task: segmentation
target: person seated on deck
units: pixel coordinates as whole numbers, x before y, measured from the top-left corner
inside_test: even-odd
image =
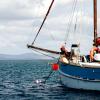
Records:
[[[90,51],[90,61],[93,62],[98,62],[99,61],[100,63],[100,49],[98,47],[94,46],[93,47]]]
[[[67,51],[69,50],[66,50],[65,46],[61,46],[60,51],[61,49],[60,56],[61,54],[60,59],[62,62],[68,63],[68,61],[70,58],[70,52]]]

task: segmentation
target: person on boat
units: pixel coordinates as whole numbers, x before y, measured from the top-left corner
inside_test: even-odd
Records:
[[[60,51],[61,49],[60,56],[60,61],[65,63],[69,63],[70,53],[71,52],[67,52],[69,51],[65,48],[64,44],[62,47],[61,45]]]
[[[60,54],[63,55],[65,55],[67,58],[69,56],[69,52],[68,51],[65,47],[66,46],[61,46],[60,50],[61,50]]]
[[[93,62],[99,59],[100,59],[100,49],[94,45],[92,49],[90,51],[90,61]]]

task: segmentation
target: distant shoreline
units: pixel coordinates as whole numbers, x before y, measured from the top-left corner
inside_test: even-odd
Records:
[[[38,55],[40,54],[30,53],[25,53],[23,54],[14,55],[4,54],[0,54],[0,60],[52,60],[52,58],[46,56]]]

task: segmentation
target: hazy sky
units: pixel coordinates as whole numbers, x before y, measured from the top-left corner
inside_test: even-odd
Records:
[[[33,51],[26,48],[27,43],[31,43],[34,38],[39,27],[41,23],[50,4],[51,0],[0,0],[0,54],[19,54],[23,53],[32,52]],[[68,32],[69,17],[70,19],[72,15],[72,11],[73,3],[75,0],[55,0],[55,1],[49,16],[41,32],[36,41],[36,45],[47,48],[57,50],[59,50],[60,46],[64,43],[65,38]],[[73,41],[77,43],[80,43],[81,47],[80,47],[83,53],[88,52],[91,47],[93,37],[93,18],[92,20],[93,14],[93,0],[77,0],[77,5],[75,11],[74,17],[71,25],[71,29],[69,32],[70,34],[68,35],[67,44],[67,48],[70,48],[70,44],[74,42]],[[100,19],[100,14],[98,14],[98,25],[99,27]],[[100,28],[98,27],[98,33],[100,33]],[[98,0],[98,5],[99,5],[100,5],[100,0]],[[74,29],[75,27],[76,24],[76,30]],[[99,6],[98,7],[98,11],[99,10]]]

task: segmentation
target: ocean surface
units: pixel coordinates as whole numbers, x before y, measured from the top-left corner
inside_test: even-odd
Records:
[[[59,73],[57,72],[52,73],[50,78],[44,83],[41,82],[44,81],[49,74],[51,69],[50,63],[54,62],[53,61],[45,60],[41,60],[25,61],[21,60],[23,61],[13,61],[9,60],[11,61],[0,61],[0,100],[100,100],[100,92],[92,91],[87,91],[77,90],[66,88],[62,85],[60,83]]]

